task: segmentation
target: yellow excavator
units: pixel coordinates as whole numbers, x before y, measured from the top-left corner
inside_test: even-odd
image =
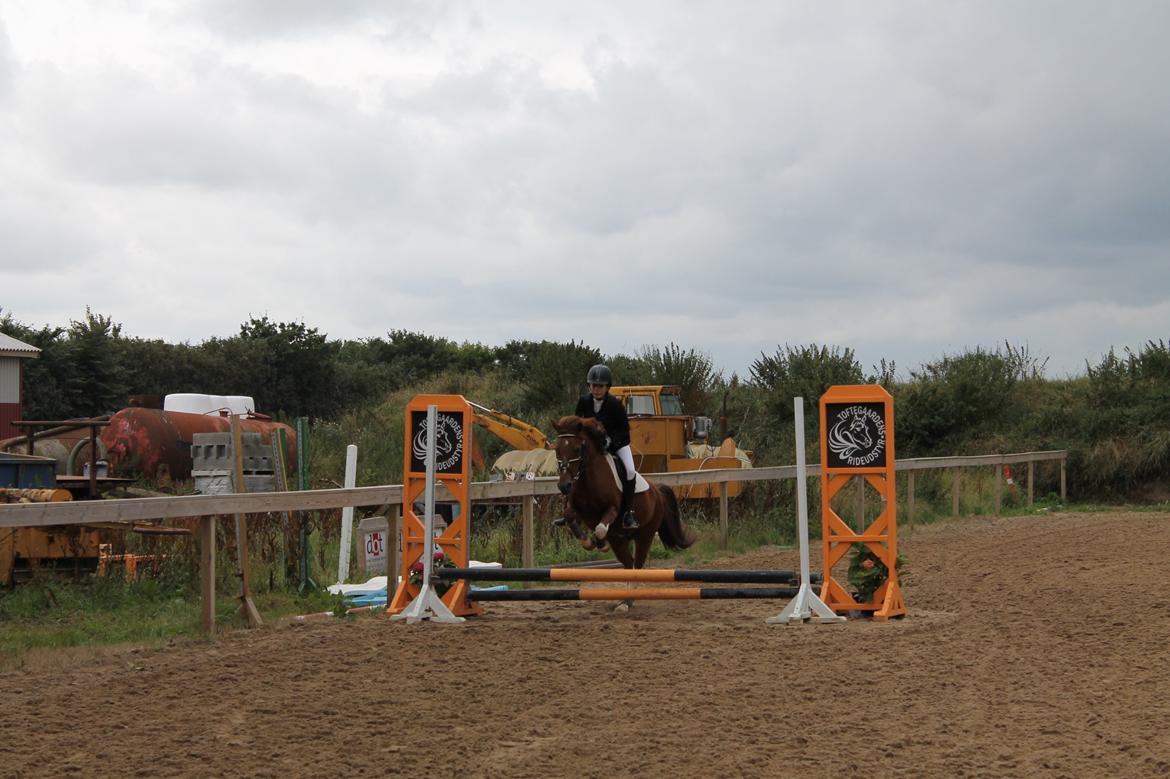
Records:
[[[540,429],[508,414],[468,401],[473,410],[474,422],[489,431],[513,448],[499,457],[492,467],[492,471],[502,474],[531,474],[543,476],[556,474],[555,453],[548,439]]]
[[[711,420],[706,417],[692,417],[684,413],[680,396],[681,388],[675,385],[645,385],[641,386],[613,386],[610,392],[624,402],[630,422],[631,446],[637,470],[641,473],[664,473],[692,470],[752,467],[749,453],[737,448],[733,440],[729,437],[716,446],[710,444]],[[540,429],[502,412],[471,403],[475,422],[514,448],[498,457],[491,470],[508,478],[556,475],[556,460],[552,445]],[[681,499],[718,497],[719,487],[714,484],[685,485],[676,491]],[[741,492],[742,483],[728,483],[728,493],[732,498]]]

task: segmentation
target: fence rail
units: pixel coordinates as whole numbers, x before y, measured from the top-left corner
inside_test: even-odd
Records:
[[[347,507],[388,506],[391,517],[391,533],[397,537],[398,514],[402,496],[402,485],[287,492],[231,495],[202,495],[54,503],[0,504],[0,528],[37,527],[103,523],[127,523],[148,520],[202,517],[199,525],[201,617],[204,632],[211,636],[215,631],[215,567],[217,517],[273,512],[308,511]],[[920,470],[953,469],[953,510],[957,516],[959,508],[960,473],[963,468],[995,466],[996,512],[1002,499],[1003,465],[1028,463],[1028,503],[1032,502],[1034,467],[1036,462],[1060,460],[1060,499],[1066,500],[1066,451],[1048,451],[997,455],[908,459],[896,461],[896,470],[907,472],[907,488],[905,492],[907,521],[913,523],[915,475]],[[728,483],[796,479],[796,466],[775,466],[762,468],[691,471],[663,474],[647,474],[660,483],[674,487],[696,484],[720,484],[720,518],[721,542],[726,545],[728,534]],[[470,493],[473,501],[521,498],[522,554],[524,567],[533,566],[534,513],[532,497],[557,494],[556,478],[550,477],[510,481],[473,483]],[[857,479],[860,512],[864,515],[864,480]],[[819,465],[808,466],[808,476],[820,476]],[[250,604],[246,584],[242,601]],[[440,489],[437,496],[442,500],[446,489]],[[397,572],[397,562],[389,570]]]
[[[0,527],[35,527],[112,522],[117,523],[230,514],[246,514],[392,505],[402,501],[401,484],[366,487],[236,495],[198,495],[57,503],[0,504]],[[955,457],[902,459],[896,462],[897,472],[994,466],[1029,463],[1029,484],[1035,462],[1059,460],[1061,464],[1061,500],[1066,498],[1066,451],[1035,452]],[[646,475],[656,482],[673,487],[700,484],[718,484],[796,479],[796,465],[742,469],[718,469]],[[530,480],[478,482],[472,485],[471,496],[473,500],[532,497],[557,494],[556,477],[541,477]],[[808,466],[808,476],[819,476],[820,468],[816,464]]]

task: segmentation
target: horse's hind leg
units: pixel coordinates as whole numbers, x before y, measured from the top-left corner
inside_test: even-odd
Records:
[[[615,555],[624,568],[631,569],[635,567],[635,558],[631,552],[630,541],[625,538],[612,538],[612,548]]]
[[[652,529],[648,532],[643,531],[638,534],[635,544],[634,568],[639,569],[644,567],[648,557],[654,539],[655,531]]]
[[[626,568],[635,570],[644,568],[653,542],[655,532],[651,526],[644,525],[638,533],[634,542],[634,555],[630,558],[630,542],[626,541],[623,545],[624,557],[619,556]],[[625,600],[614,610],[626,612],[633,604],[633,600]]]

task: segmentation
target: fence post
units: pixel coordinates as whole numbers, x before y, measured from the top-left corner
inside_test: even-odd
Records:
[[[1003,466],[1002,463],[995,466],[993,480],[994,484],[995,506],[995,516],[1001,515],[1002,505]]]
[[[534,496],[522,496],[522,565],[527,568],[534,566]]]
[[[206,636],[211,637],[215,635],[215,574],[216,516],[203,516],[200,520],[200,563],[202,626],[203,631]]]
[[[1067,457],[1062,457],[1060,460],[1060,496],[1062,506],[1067,504],[1066,489],[1066,473]]]
[[[727,482],[721,482],[719,486],[720,490],[719,508],[720,516],[720,549],[726,549],[728,545],[729,532],[728,523],[728,487]]]
[[[302,510],[298,513],[299,519],[299,537],[301,558],[300,563],[300,578],[299,591],[303,593],[317,589],[317,585],[311,576],[311,557],[309,547],[309,534],[307,526],[310,515],[309,511]],[[309,421],[307,417],[298,417],[296,421],[298,490],[304,491],[309,489],[309,461],[308,445]]]
[[[915,472],[912,470],[907,473],[907,517],[911,533],[913,528],[915,501]]]
[[[238,575],[240,579],[240,610],[244,615],[250,627],[259,627],[263,625],[263,620],[254,602],[250,587],[251,577],[249,536],[246,515],[237,512],[234,516]],[[247,493],[243,463],[244,459],[240,415],[232,413],[230,428],[234,457],[233,480],[233,492],[241,494]]]
[[[1032,508],[1034,501],[1034,461],[1030,460],[1028,461],[1027,482],[1027,505]]]
[[[388,602],[395,592],[402,563],[402,504],[394,504],[390,509],[388,546],[389,554],[388,562],[391,566],[387,571],[388,593]]]
[[[952,498],[952,505],[953,517],[958,518],[960,514],[960,476],[961,468],[955,467],[953,471]]]

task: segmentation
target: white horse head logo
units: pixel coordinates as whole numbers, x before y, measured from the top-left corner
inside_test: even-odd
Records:
[[[456,445],[450,427],[450,421],[444,417],[439,417],[439,423],[436,427],[436,462],[446,461],[456,450]],[[418,459],[424,462],[426,458],[427,428],[425,420],[420,426],[412,441],[412,453]]]
[[[842,459],[847,459],[855,457],[873,447],[873,440],[864,413],[854,412],[847,417],[838,421],[831,429],[828,438],[828,448]]]

